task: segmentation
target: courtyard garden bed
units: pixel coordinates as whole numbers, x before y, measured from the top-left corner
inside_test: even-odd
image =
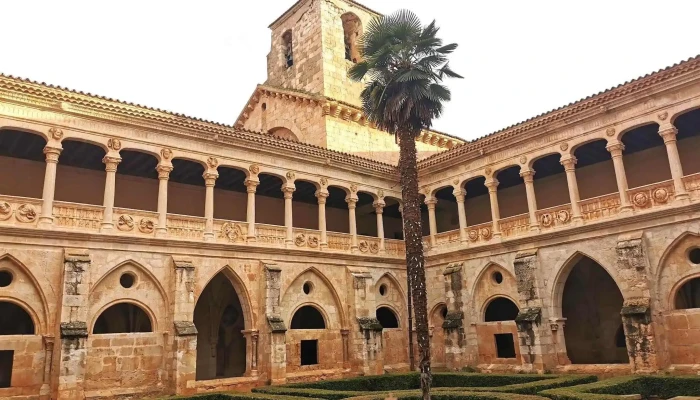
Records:
[[[581,385],[544,390],[539,394],[557,400],[614,400],[631,399],[630,395],[639,395],[641,399],[667,399],[679,396],[700,396],[700,376],[625,376]]]

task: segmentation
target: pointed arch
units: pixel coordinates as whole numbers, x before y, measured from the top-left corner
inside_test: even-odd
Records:
[[[118,299],[110,302],[102,306],[92,317],[92,319],[88,328],[88,332],[93,333],[96,323],[102,314],[110,308],[119,304],[129,304],[134,306],[138,308],[146,314],[150,321],[151,327],[150,332],[158,332],[158,322],[154,312],[149,306],[142,302],[138,300],[134,299]]]
[[[486,274],[489,270],[494,268],[499,270],[499,272],[504,273],[509,277],[515,280],[515,276],[506,268],[500,264],[492,261],[489,261],[480,271],[476,278],[473,281],[470,293],[474,296],[476,292],[477,287],[480,282],[484,278]]]
[[[315,302],[306,302],[300,304],[291,312],[289,320],[289,329],[327,329],[330,327],[329,323],[330,319],[324,308],[319,304]],[[308,309],[317,312],[321,316],[322,322],[323,327],[305,328],[298,328],[294,327],[298,321],[303,323],[309,321],[300,321],[296,319],[297,313],[301,311]]]
[[[433,323],[436,316],[440,315],[441,318],[444,318],[444,315],[441,315],[444,310],[445,314],[447,311],[447,306],[445,302],[438,302],[430,308],[429,315],[428,313],[429,319],[429,325],[436,327]]]
[[[510,321],[514,320],[518,313],[519,309],[517,301],[511,297],[505,295],[497,294],[487,298],[481,308],[479,321],[487,322],[504,321]],[[494,318],[495,316],[489,314],[497,314],[496,310],[489,307],[500,307],[505,314],[510,314],[507,319]],[[496,301],[501,302],[501,304],[497,304]]]
[[[39,304],[36,304],[42,309],[38,311],[23,299],[16,297],[17,290],[8,289],[8,294],[0,298],[13,303],[25,309],[34,320],[36,334],[43,333],[47,333],[51,322],[50,319],[47,299],[35,276],[24,263],[9,253],[5,253],[0,258],[0,263],[6,260],[21,272],[29,281],[29,285],[37,292],[39,299]]]
[[[39,335],[46,331],[44,329],[41,325],[41,321],[40,317],[32,307],[26,302],[16,298],[12,297],[0,296],[0,303],[7,303],[12,304],[18,307],[24,311],[31,319],[34,326],[34,331],[33,335]]]
[[[664,311],[675,310],[675,296],[679,289],[686,283],[694,278],[700,276],[700,268],[695,268],[687,269],[687,264],[688,250],[692,247],[700,247],[689,244],[684,248],[683,244],[689,241],[697,242],[700,246],[700,233],[692,230],[688,230],[677,236],[664,250],[656,267],[655,285],[656,293],[660,303],[660,309]],[[682,254],[681,268],[675,269],[678,263],[674,261],[681,255]]]
[[[399,292],[400,296],[404,301],[404,303],[407,297],[406,293],[395,275],[391,272],[384,272],[377,280],[375,284],[375,285],[378,291],[378,285],[381,280],[386,277],[389,280],[395,285]]]
[[[100,284],[103,280],[116,270],[125,265],[130,265],[141,271],[144,274],[151,280],[153,281],[158,291],[161,295],[165,303],[168,305],[169,301],[167,293],[162,285],[152,272],[141,263],[137,261],[132,258],[130,258],[120,262],[105,273],[92,285],[88,294],[92,294],[94,291]]]
[[[343,304],[333,284],[328,277],[316,268],[312,266],[307,268],[297,275],[285,289],[284,293],[281,297],[281,304],[284,304],[284,301],[290,290],[303,274],[311,273],[318,277],[323,283],[333,298],[339,319],[339,328],[343,328],[347,326],[347,321],[344,309],[343,308]],[[326,321],[328,327],[332,327],[332,322],[330,319]],[[291,311],[288,316],[289,319],[293,314]],[[298,305],[294,305],[294,309],[296,309]]]
[[[244,323],[246,331],[256,326],[255,316],[252,309],[250,295],[246,288],[245,284],[237,273],[233,269],[229,264],[228,264],[221,268],[208,278],[205,284],[199,288],[199,291],[196,296],[195,306],[204,290],[211,282],[214,278],[220,274],[226,276],[238,296],[244,315]]]
[[[660,277],[662,269],[669,257],[672,251],[684,240],[689,237],[696,237],[700,240],[700,232],[692,230],[687,230],[676,237],[664,250],[662,254],[656,267],[657,277],[657,281]]]

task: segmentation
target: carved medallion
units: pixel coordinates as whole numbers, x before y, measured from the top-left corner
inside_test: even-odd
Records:
[[[112,138],[108,140],[108,148],[115,151],[119,151],[122,147],[120,140],[115,138]]]
[[[213,157],[208,157],[207,162],[208,167],[213,169],[216,168],[219,164],[217,158]]]
[[[454,179],[453,182],[452,182],[454,186],[458,186],[460,181],[458,180],[460,179]]]
[[[668,112],[667,111],[661,112],[663,113],[658,114],[658,118],[662,121],[666,120],[668,116]]]
[[[478,240],[479,234],[477,230],[470,230],[468,233],[468,237],[470,241],[474,242]]]
[[[647,194],[643,192],[639,192],[634,195],[632,199],[634,204],[639,207],[644,207],[648,205],[649,203],[649,198]]]
[[[563,151],[567,151],[569,147],[568,143],[562,143],[560,146],[560,150]]]
[[[655,190],[654,190],[652,195],[655,202],[663,204],[667,202],[670,196],[669,192],[667,189],[663,188],[659,188]]]
[[[249,167],[249,171],[253,174],[255,175],[259,174],[260,170],[260,169],[259,165],[255,164],[253,164]]]
[[[56,140],[60,140],[63,138],[64,134],[62,130],[58,128],[54,127],[53,127],[49,129],[50,136],[54,139]]]
[[[9,219],[12,215],[13,210],[10,204],[6,202],[0,202],[0,221],[4,221]]]
[[[129,231],[133,230],[134,226],[134,222],[133,218],[129,215],[121,215],[118,220],[117,224],[117,228],[122,231]]]
[[[164,160],[169,160],[172,156],[173,155],[172,150],[169,149],[169,148],[165,148],[160,151],[161,155]]]
[[[379,245],[376,243],[370,243],[369,248],[370,253],[375,254],[377,254],[379,251]]]
[[[140,221],[139,226],[139,231],[146,234],[149,234],[154,232],[155,226],[154,222],[151,220],[146,218],[142,218]]]
[[[316,236],[309,236],[307,241],[308,243],[308,247],[313,248],[317,248],[319,245],[319,238]]]
[[[568,222],[571,218],[571,214],[570,213],[568,210],[559,210],[556,215],[557,215],[557,219],[561,222],[564,223]]]
[[[220,237],[225,237],[231,242],[235,242],[243,240],[243,235],[242,228],[237,224],[233,224],[229,222],[225,222],[222,226],[220,234]]]
[[[492,234],[492,232],[490,228],[484,227],[485,228],[481,228],[480,233],[481,237],[485,240],[487,240],[491,238]]]
[[[485,170],[485,174],[487,177],[491,175],[492,171],[492,169],[490,168],[486,168]]]
[[[307,238],[305,234],[301,233],[299,234],[297,234],[295,238],[295,245],[298,247],[304,247],[307,243]]]
[[[520,164],[524,164],[523,165],[527,162],[527,157],[525,156],[521,156],[519,160]]]
[[[369,244],[367,241],[363,240],[359,242],[359,250],[363,253],[365,253],[369,251]]]
[[[33,206],[28,204],[21,204],[17,209],[16,217],[18,221],[26,223],[32,222],[36,219],[37,215],[35,210]]]
[[[294,181],[296,177],[295,172],[291,171],[288,171],[286,174],[286,178],[290,181]]]
[[[541,225],[544,227],[550,227],[553,225],[554,221],[551,214],[550,213],[546,213],[541,216]]]
[[[615,128],[608,128],[606,131],[606,135],[610,137],[614,136],[616,131]]]

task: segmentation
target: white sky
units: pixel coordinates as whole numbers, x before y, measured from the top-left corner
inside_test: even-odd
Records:
[[[256,85],[266,80],[266,56],[271,46],[268,25],[295,2],[291,0],[240,1],[208,0],[187,1],[159,0],[82,1],[74,0],[4,0],[0,6],[0,72],[232,125]],[[359,0],[368,7],[387,14],[399,8],[412,9],[426,23],[436,18],[445,42],[458,42],[460,47],[452,58],[452,68],[467,78],[448,82],[454,97],[435,129],[471,140],[700,53],[700,32],[697,25],[700,0],[633,1],[629,0],[594,0],[583,2],[544,0],[520,1],[395,0]]]

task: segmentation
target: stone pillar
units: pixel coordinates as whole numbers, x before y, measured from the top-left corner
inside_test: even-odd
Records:
[[[565,327],[566,318],[549,318],[550,328],[552,335],[552,342],[556,357],[556,365],[570,365],[571,363],[566,348],[564,329]]]
[[[437,227],[435,211],[436,210],[437,200],[434,196],[425,198],[425,203],[428,207],[429,223],[430,241],[430,245],[431,249],[436,247],[436,243]]]
[[[575,225],[580,225],[584,222],[581,214],[579,193],[576,174],[575,171],[575,166],[578,160],[573,156],[568,154],[561,157],[560,163],[565,169],[570,200],[572,211],[572,223]]]
[[[383,210],[386,204],[382,198],[374,202],[373,205],[377,218],[377,234],[380,241],[379,246],[379,253],[382,254],[386,253],[385,237],[383,217]]]
[[[248,226],[246,238],[248,242],[256,242],[257,238],[256,236],[255,221],[256,217],[255,200],[256,189],[259,184],[259,180],[256,175],[255,179],[250,178],[245,181],[245,185],[247,189],[247,226]]]
[[[620,199],[620,213],[628,213],[632,211],[632,205],[630,204],[629,197],[627,193],[628,187],[624,165],[622,155],[625,145],[618,141],[609,143],[606,148],[611,154],[613,162]]]
[[[491,211],[492,217],[492,223],[493,239],[500,239],[502,235],[500,229],[499,220],[500,222],[500,214],[497,193],[497,188],[499,183],[496,179],[486,180],[485,185],[488,189],[489,194]]]
[[[537,209],[536,198],[534,187],[534,179],[535,171],[531,169],[526,169],[524,166],[519,175],[523,178],[525,184],[526,194],[528,207],[530,230],[538,233],[540,228],[536,213]]]
[[[205,182],[205,210],[204,214],[205,218],[205,222],[204,241],[215,241],[215,236],[213,230],[214,200],[214,190],[215,182],[219,175],[216,168],[209,168],[203,175]]]
[[[38,224],[43,227],[51,226],[53,223],[53,204],[55,192],[55,186],[57,167],[59,156],[62,150],[60,143],[56,143],[52,146],[47,145],[43,151],[46,157],[45,175],[44,179],[42,199],[42,210]]]
[[[51,392],[51,380],[53,364],[53,357],[55,338],[54,336],[45,335],[43,338],[45,351],[44,352],[44,367],[43,382],[40,391],[40,400],[50,400]]]
[[[673,125],[670,124],[666,125],[662,125],[659,130],[659,135],[661,135],[664,141],[666,148],[672,177],[674,185],[674,198],[680,202],[688,203],[690,199],[683,182],[683,172],[680,157],[678,152],[676,136],[678,131]]]
[[[625,298],[621,312],[623,327],[625,335],[630,364],[634,373],[648,373],[657,371],[659,366],[655,334],[651,319],[651,294],[649,286],[649,274],[650,268],[645,249],[645,244],[643,238],[643,231],[620,236],[616,247],[617,259],[617,269],[620,275],[626,282],[628,289],[625,294]]]
[[[284,321],[281,316],[280,302],[281,292],[281,269],[273,263],[265,263],[264,267],[265,279],[265,313],[270,330],[269,335],[270,339],[269,346],[270,346],[269,375],[270,383],[274,385],[286,383],[286,326]]]
[[[285,209],[285,224],[286,230],[285,243],[286,247],[291,247],[294,241],[293,238],[293,211],[292,209],[293,205],[292,200],[295,189],[294,185],[285,184],[282,188],[282,191],[284,195]]]
[[[320,241],[319,246],[321,250],[326,250],[328,247],[327,233],[326,214],[326,204],[329,193],[327,189],[323,188],[316,191],[315,194],[318,200],[318,216],[320,236]]]
[[[62,301],[60,316],[60,337],[61,341],[58,372],[57,400],[65,400],[80,399],[84,398],[84,382],[87,350],[86,345],[88,334],[87,320],[88,316],[89,274],[88,270],[91,264],[91,256],[84,250],[66,249],[64,253],[64,271]]]
[[[460,232],[460,242],[466,245],[468,242],[467,221],[466,217],[465,204],[466,190],[457,188],[453,192],[457,203],[458,211],[459,222]]]
[[[156,169],[158,173],[159,184],[158,201],[158,225],[156,229],[156,237],[163,237],[167,236],[167,218],[168,196],[168,186],[169,174],[173,169],[172,164],[169,162],[161,162]]]
[[[358,200],[357,194],[355,192],[351,192],[345,199],[348,205],[349,217],[349,229],[351,237],[351,252],[354,253],[358,251],[357,225],[356,224],[356,208]]]
[[[353,309],[359,329],[353,339],[355,351],[353,353],[357,354],[360,371],[364,375],[377,375],[383,373],[384,363],[382,340],[382,327],[376,317],[376,301],[373,289],[374,283],[371,274],[364,268],[347,267],[348,271],[353,282],[349,298],[353,300],[349,306]]]
[[[170,295],[173,313],[174,331],[172,346],[173,392],[179,395],[186,395],[194,393],[194,388],[188,387],[187,383],[196,379],[197,346],[197,330],[193,322],[195,302],[194,290],[196,283],[196,275],[195,266],[189,258],[173,256],[174,280]]]
[[[444,331],[446,368],[452,371],[456,371],[467,365],[476,365],[478,361],[475,352],[477,346],[471,346],[471,350],[467,343],[465,328],[465,321],[464,309],[466,308],[465,299],[466,290],[463,287],[462,271],[463,263],[452,263],[443,271],[445,286],[445,295],[447,312],[442,327]]]
[[[109,152],[102,160],[105,165],[106,175],[103,204],[104,209],[103,214],[103,221],[101,225],[101,232],[108,232],[114,229],[113,213],[115,198],[115,184],[117,167],[121,160],[118,153]]]

